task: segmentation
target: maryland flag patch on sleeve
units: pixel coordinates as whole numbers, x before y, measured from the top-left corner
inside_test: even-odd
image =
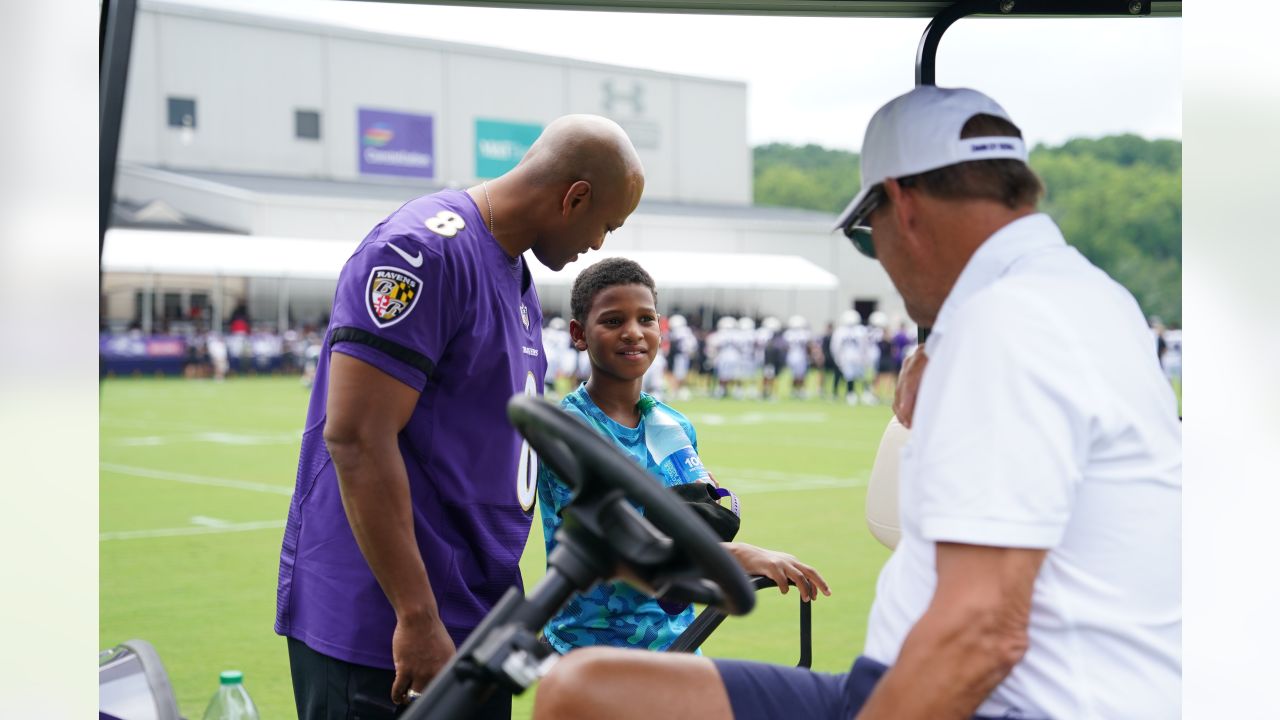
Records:
[[[421,279],[402,269],[386,266],[379,266],[371,270],[365,294],[366,305],[372,319],[379,328],[389,327],[403,319],[412,311],[418,300],[421,289]]]

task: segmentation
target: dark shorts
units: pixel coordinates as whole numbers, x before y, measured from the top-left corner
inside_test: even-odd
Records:
[[[849,672],[836,674],[815,672],[804,668],[778,666],[746,661],[718,659],[713,660],[728,694],[735,720],[764,720],[772,718],[804,718],[808,720],[840,719],[846,720],[855,716],[886,669],[884,665],[859,656]]]
[[[888,667],[878,662],[859,655],[848,673],[818,673],[804,668],[786,667],[746,661],[717,659],[713,660],[728,694],[735,720],[803,719],[808,720],[848,720],[859,712]],[[975,716],[974,720],[988,720]]]
[[[350,663],[319,653],[297,639],[287,638],[290,667],[298,716],[299,720],[390,720],[400,715],[408,705],[398,707],[391,702],[390,694],[395,675],[394,671]],[[511,694],[496,690],[487,703],[470,717],[482,720],[509,720],[511,715]]]

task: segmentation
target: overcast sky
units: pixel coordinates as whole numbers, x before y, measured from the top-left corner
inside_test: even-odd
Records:
[[[662,71],[745,81],[748,85],[749,139],[752,145],[776,141],[858,149],[869,117],[880,104],[912,86],[916,45],[928,21],[911,19],[753,17],[494,9],[317,0],[272,0],[271,4],[247,0],[181,0],[186,2],[319,20],[336,25],[506,48]],[[1030,141],[1057,144],[1073,137],[1132,132],[1151,138],[1182,138],[1182,20],[1158,18],[1092,20],[972,19],[959,21],[946,33],[938,51],[938,84],[976,87],[991,95],[1007,109]]]

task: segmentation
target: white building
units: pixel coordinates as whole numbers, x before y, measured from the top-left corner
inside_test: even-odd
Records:
[[[902,303],[880,266],[856,255],[843,237],[828,232],[834,216],[818,212],[752,206],[752,163],[746,125],[747,85],[737,82],[663,73],[164,2],[143,2],[137,18],[121,140],[116,213],[118,224],[139,230],[108,232],[104,257],[104,317],[111,324],[181,322],[195,306],[222,322],[239,306],[256,322],[315,323],[326,314],[340,265],[298,272],[280,248],[314,247],[316,257],[344,257],[380,219],[413,197],[444,187],[464,187],[512,168],[548,121],[576,111],[609,116],[627,129],[646,167],[645,199],[625,227],[611,236],[605,250],[654,261],[663,309],[805,316],[817,324],[832,319],[852,301],[903,316]],[[708,272],[706,287],[668,269],[683,265],[674,253],[736,254],[732,274]],[[539,287],[548,315],[567,312],[567,275],[539,274]],[[245,248],[253,251],[231,263],[217,261],[227,247]],[[151,236],[152,228],[225,234]],[[711,268],[706,255],[688,255],[688,262]],[[250,237],[233,244],[225,233]]]

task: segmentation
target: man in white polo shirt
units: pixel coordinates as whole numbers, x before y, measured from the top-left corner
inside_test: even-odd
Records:
[[[1181,638],[1180,567],[1181,434],[1174,395],[1158,375],[1141,310],[1130,294],[1071,248],[1049,216],[1034,212],[1040,184],[1025,163],[1025,148],[1003,109],[978,92],[921,87],[889,104],[872,121],[864,148],[864,189],[841,217],[841,226],[880,260],[902,293],[914,320],[933,329],[924,350],[928,359],[900,472],[901,542],[880,576],[864,655],[892,667],[866,705],[868,716],[939,716],[945,708],[930,698],[949,698],[984,715],[1008,717],[1175,717],[1179,715]],[[945,668],[967,656],[966,668]]]
[[[975,90],[919,87],[882,107],[869,123],[862,155],[862,189],[841,215],[839,226],[861,251],[882,261],[916,323],[933,328],[920,361],[925,364],[900,472],[901,541],[880,575],[864,651],[848,673],[835,676],[755,663],[598,652],[566,656],[538,690],[536,717],[804,718],[1167,718],[1180,716],[1181,637],[1180,566],[1181,436],[1175,399],[1152,352],[1144,316],[1131,295],[1067,244],[1051,219],[1035,209],[1043,187],[1028,166],[1020,132],[998,104]]]

